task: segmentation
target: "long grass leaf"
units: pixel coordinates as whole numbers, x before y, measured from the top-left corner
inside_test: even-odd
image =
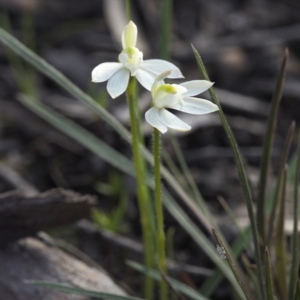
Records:
[[[238,294],[241,299],[246,299],[240,287],[228,266],[223,260],[221,260],[215,249],[212,245],[208,238],[199,229],[192,221],[178,204],[174,200],[165,189],[163,193],[164,197],[164,204],[168,210],[179,223],[186,232],[188,232],[197,245],[204,251],[223,273],[227,278],[231,282],[232,286]],[[231,252],[227,247],[229,253]]]
[[[272,198],[273,202],[272,203],[270,215],[268,225],[268,233],[267,242],[270,247],[275,220],[278,203],[279,199],[281,196],[279,189],[280,189],[280,183],[282,180],[283,175],[284,171],[284,167],[287,162],[288,155],[295,130],[295,122],[292,122],[292,123],[289,128],[283,151],[280,160],[279,169],[276,186],[275,189],[274,198]]]
[[[227,249],[222,240],[216,231],[217,230],[212,229],[212,231],[215,237],[218,244],[218,246],[221,252],[220,255],[225,257],[224,258],[227,260],[230,267],[238,283],[243,291],[245,296],[246,296],[247,300],[252,300],[254,299],[250,293],[249,287],[247,285],[245,281],[242,276],[242,274],[238,272],[237,267],[233,262],[232,258],[231,257],[227,251]]]
[[[281,295],[281,299],[286,300],[287,298],[287,279],[286,260],[285,241],[284,226],[285,206],[285,202],[287,171],[288,165],[284,166],[284,170],[281,182],[279,212],[276,230],[275,250],[276,254],[276,258],[275,265],[277,281],[279,290]]]
[[[266,281],[267,299],[270,300],[274,300],[274,294],[273,283],[272,270],[269,253],[268,249],[266,246],[265,253],[266,271]]]
[[[199,300],[207,300],[209,299],[205,297],[201,295],[201,294],[190,287],[182,283],[177,280],[167,276],[168,281],[174,286],[174,288],[178,290],[178,291],[192,299]],[[148,269],[144,266],[136,262],[132,261],[127,261],[128,265],[135,270],[152,277],[154,279],[159,281],[163,279],[162,278],[161,274],[157,271]]]
[[[288,57],[288,51],[286,50],[281,67],[273,99],[266,132],[264,140],[263,153],[261,160],[260,174],[259,185],[259,189],[257,201],[257,217],[258,231],[263,242],[265,243],[266,239],[265,238],[265,208],[266,186],[267,182],[269,165],[273,143],[279,108],[281,97],[282,99],[282,91],[286,72],[286,68]]]
[[[208,278],[201,287],[200,289],[200,293],[206,296],[210,296],[213,293],[224,277],[223,273],[220,270],[216,270],[213,275]],[[232,254],[234,257],[238,257],[241,252],[244,248],[246,244],[248,244],[251,237],[251,232],[250,227],[246,227],[248,228],[245,228],[242,234],[238,236],[231,246]]]
[[[241,183],[249,217],[250,221],[251,230],[253,235],[253,239],[255,248],[255,255],[257,260],[258,274],[260,286],[260,292],[263,297],[265,294],[263,270],[263,262],[260,251],[258,231],[255,217],[254,212],[252,196],[249,185],[242,159],[237,143],[224,114],[222,108],[213,88],[209,88],[209,92],[213,102],[219,107],[219,114],[221,122],[229,140],[234,156],[236,164],[238,171],[239,178]],[[209,80],[209,77],[206,71],[206,69],[199,54],[196,49],[192,46],[193,51],[199,68],[201,73],[205,80]]]
[[[66,118],[61,115],[53,110],[34,100],[24,95],[18,99],[27,107],[33,111],[52,125],[63,132],[79,142],[91,151],[101,157],[108,162],[113,166],[122,171],[129,174],[134,175],[134,167],[132,162],[124,156],[121,156],[117,151],[110,147],[105,143],[100,140],[94,135],[89,132],[85,129],[69,119]]]
[[[66,293],[79,295],[88,296],[99,299],[122,300],[143,300],[142,298],[132,297],[113,294],[100,292],[92,290],[80,288],[78,287],[74,287],[67,285],[54,283],[43,281],[27,281],[27,283],[32,284],[36,286],[53,289],[59,291]]]
[[[162,0],[161,3],[161,15],[160,22],[161,20],[160,41],[160,58],[167,60],[169,59],[170,53],[170,42],[171,32],[172,12],[173,0]]]
[[[193,194],[193,197],[203,212],[207,213],[208,209],[206,205],[202,205],[205,203],[201,194],[197,186],[190,170],[187,164],[181,148],[178,141],[177,137],[173,134],[171,133],[170,137],[171,141],[173,147],[183,174],[185,179],[189,186],[192,194]]]
[[[300,161],[300,132],[298,138],[297,161],[297,167],[295,171],[294,189],[293,202],[293,220],[294,224],[292,238],[291,249],[292,255],[292,259],[289,280],[289,294],[288,299],[296,299],[296,291],[298,276],[300,257],[299,248],[298,225],[298,203],[299,199],[298,194],[299,193],[298,188],[299,183]]]

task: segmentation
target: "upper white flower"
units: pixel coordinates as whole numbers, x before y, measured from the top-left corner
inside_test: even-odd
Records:
[[[122,42],[123,50],[119,55],[119,63],[111,62],[103,63],[94,68],[92,72],[92,82],[102,82],[108,80],[107,89],[112,98],[115,98],[122,94],[127,88],[130,75],[135,76],[140,83],[148,90],[150,90],[153,83],[158,75],[165,71],[169,70],[173,71],[168,75],[168,78],[183,78],[183,77],[179,69],[172,63],[158,59],[154,59],[143,61],[143,54],[136,46],[137,37],[138,31],[136,26],[131,20],[123,30],[122,37]]]
[[[163,80],[168,76],[169,72],[163,72],[155,81],[151,90],[153,102],[153,107],[148,110],[145,115],[146,121],[153,127],[157,128],[160,132],[165,133],[170,128],[181,131],[187,131],[191,129],[191,126],[182,121],[177,117],[166,109],[167,108],[173,109],[184,112],[198,115],[210,113],[218,110],[218,106],[207,100],[193,97],[209,89],[213,84],[212,82],[204,80],[197,80],[189,81],[179,84],[165,84]]]

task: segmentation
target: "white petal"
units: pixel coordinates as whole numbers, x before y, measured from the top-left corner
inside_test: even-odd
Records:
[[[129,21],[129,22],[125,27],[122,34],[122,43],[123,49],[129,48],[130,47],[134,47],[136,46],[137,36],[138,32],[137,27],[132,21]]]
[[[163,133],[167,132],[167,126],[164,125],[160,120],[159,116],[159,112],[160,110],[154,106],[155,107],[150,108],[145,114],[145,118],[148,123],[153,127],[158,129],[159,131]]]
[[[102,82],[107,80],[114,74],[122,68],[122,64],[121,63],[109,62],[108,63],[104,63],[100,64],[93,69],[92,74],[92,81],[95,82]]]
[[[187,113],[199,115],[201,114],[205,114],[217,111],[218,110],[218,106],[214,104],[210,101],[203,99],[192,97],[185,97],[184,96],[182,106],[178,105],[171,107],[170,108],[185,112]]]
[[[214,83],[209,81],[203,80],[192,80],[194,81],[189,81],[179,84],[182,86],[186,88],[187,90],[188,91],[181,96],[187,97],[185,96],[194,96],[199,94],[209,89]]]
[[[115,98],[124,93],[128,85],[130,74],[129,70],[122,68],[121,70],[116,73],[108,80],[107,87],[108,92],[112,98]]]
[[[159,117],[162,123],[168,127],[169,127],[176,130],[183,131],[187,131],[191,129],[191,126],[182,121],[177,117],[176,116],[165,109],[160,109],[159,112]]]
[[[137,72],[135,75],[137,79],[144,88],[150,91],[153,84],[156,78],[156,75],[152,73],[139,68],[137,71]]]
[[[142,63],[140,67],[143,69],[153,73],[156,75],[158,75],[166,71],[170,70],[172,71],[170,75],[168,75],[168,78],[183,78],[183,76],[181,72],[178,67],[177,67],[173,64],[164,60],[156,59],[152,59],[150,60],[146,60]]]

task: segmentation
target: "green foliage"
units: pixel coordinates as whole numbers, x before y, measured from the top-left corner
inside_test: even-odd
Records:
[[[230,247],[226,242],[194,181],[188,168],[176,138],[171,138],[180,167],[179,169],[170,158],[166,156],[173,171],[173,176],[166,167],[161,166],[161,175],[201,222],[205,230],[200,229],[178,204],[166,189],[162,187],[162,196],[165,206],[170,213],[216,266],[215,272],[202,286],[198,292],[171,278],[166,279],[178,291],[193,299],[205,300],[213,293],[225,275],[233,289],[233,294],[239,299],[258,300],[284,299],[299,300],[299,280],[298,276],[300,256],[299,252],[298,219],[298,197],[300,150],[300,137],[298,143],[298,153],[296,159],[291,160],[289,171],[286,165],[295,125],[292,125],[288,133],[280,164],[276,187],[271,196],[267,196],[266,184],[269,179],[268,174],[269,164],[287,62],[287,54],[285,54],[276,89],[267,128],[261,166],[258,202],[258,210],[255,217],[252,196],[242,158],[237,144],[214,90],[210,88],[210,94],[214,103],[219,106],[219,115],[223,126],[232,147],[249,216],[250,226],[240,232],[235,242]],[[148,174],[146,160],[153,166],[153,157],[143,145],[143,139],[140,129],[140,109],[136,106],[137,90],[132,86],[128,98],[131,103],[131,116],[134,129],[132,136],[125,127],[106,110],[107,94],[103,90],[99,92],[91,86],[89,95],[80,90],[64,76],[34,53],[28,48],[34,48],[34,37],[30,20],[24,17],[24,43],[31,47],[26,47],[10,35],[10,25],[6,16],[2,14],[1,23],[7,30],[0,29],[0,40],[11,49],[7,53],[10,63],[13,68],[21,92],[26,94],[19,100],[26,106],[48,122],[124,173],[138,177],[140,198],[147,198],[148,194],[146,185],[153,189],[155,184]],[[135,164],[123,155],[77,124],[37,101],[36,94],[36,72],[31,70],[32,76],[23,76],[29,69],[24,64],[21,58],[50,78],[91,109],[106,122],[123,138],[129,143],[133,143],[135,158]],[[109,213],[95,209],[92,214],[93,219],[100,227],[116,232],[122,232],[122,224],[126,212],[127,194],[119,176],[114,174],[110,178],[108,184],[99,183],[94,186],[99,192],[119,199],[118,206]],[[294,206],[294,227],[291,246],[287,245],[284,228],[286,188],[291,179],[294,186],[293,202]],[[56,284],[35,281],[30,283],[43,287],[53,288],[68,293],[91,296],[102,299],[136,300],[140,298],[118,296]],[[161,44],[161,55],[165,57],[169,55],[170,24],[171,16],[171,0],[165,0],[162,12],[166,21],[162,25],[164,37]],[[162,275],[151,268],[130,262],[130,266],[149,277],[162,281]],[[221,259],[207,234],[213,226],[213,232],[218,244],[226,259]],[[244,257],[241,265],[237,260],[245,247],[254,256],[254,266]],[[193,48],[198,65],[203,77],[208,81],[209,78],[199,53]],[[149,207],[146,200],[142,204],[141,217],[145,217]],[[144,231],[150,236],[156,228],[153,224]],[[178,182],[177,175],[183,173],[184,189]],[[173,233],[169,235],[168,249],[172,250]],[[254,252],[251,246],[251,235],[254,243]],[[233,221],[235,216],[227,209]],[[129,19],[132,12],[128,9],[127,14]],[[136,175],[134,166],[139,168]],[[148,237],[146,244],[153,239]],[[172,257],[172,251],[168,251]],[[24,81],[24,77],[29,79]]]
[[[92,212],[92,218],[95,223],[100,227],[111,231],[117,233],[122,233],[126,232],[126,227],[123,223],[126,212],[128,200],[128,197],[126,189],[123,183],[120,175],[114,172],[109,176],[109,184],[100,184],[99,182],[95,185],[97,192],[104,193],[111,198],[117,198],[118,202],[117,206],[113,208],[110,212],[105,212],[99,209],[94,209]]]

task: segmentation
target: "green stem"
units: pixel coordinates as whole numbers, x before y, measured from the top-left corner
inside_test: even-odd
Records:
[[[139,150],[139,130],[136,118],[136,96],[136,81],[135,77],[131,77],[127,89],[127,96],[130,114],[131,127],[132,139],[132,148],[135,165],[136,176],[137,180],[137,194],[138,202],[140,213],[140,217],[143,231],[145,263],[147,268],[153,268],[153,252],[152,245],[151,226],[150,221],[148,215],[148,202],[147,181],[147,177],[145,173],[145,169],[143,163],[143,159]],[[145,297],[147,300],[153,298],[153,285],[154,283],[152,278],[146,275],[145,282]]]
[[[153,147],[154,161],[155,190],[155,200],[157,223],[157,243],[158,259],[160,268],[163,273],[167,274],[166,262],[165,245],[164,221],[163,216],[162,193],[161,186],[160,163],[160,152],[161,144],[160,146],[161,141],[160,132],[156,129],[154,129],[154,143]],[[162,279],[160,283],[161,289],[160,294],[161,292],[161,300],[167,300],[168,296],[168,292],[167,283]]]

